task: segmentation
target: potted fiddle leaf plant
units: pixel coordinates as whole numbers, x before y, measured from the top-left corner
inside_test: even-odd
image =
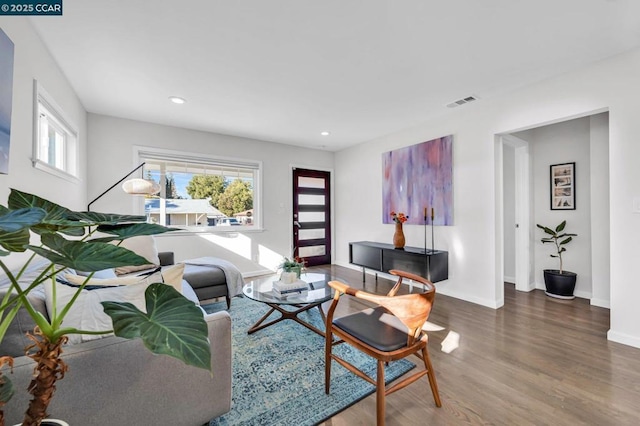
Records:
[[[566,220],[557,225],[554,229],[538,224],[537,227],[544,231],[546,236],[540,240],[544,244],[549,243],[554,245],[554,252],[550,256],[559,260],[559,269],[547,269],[543,270],[546,292],[547,296],[564,299],[573,299],[577,276],[577,274],[563,269],[563,262],[562,255],[566,250],[566,245],[570,243],[577,234],[565,232]]]
[[[91,276],[95,271],[122,266],[135,266],[149,264],[148,260],[118,245],[123,240],[134,236],[158,234],[173,230],[159,225],[146,223],[144,216],[121,215],[92,212],[75,212],[34,195],[12,189],[8,201],[8,207],[0,206],[0,266],[10,281],[6,296],[0,299],[0,343],[19,309],[25,308],[37,326],[29,336],[33,343],[25,352],[36,364],[34,377],[28,390],[32,397],[24,416],[23,425],[34,426],[41,425],[47,416],[47,408],[54,394],[56,382],[64,377],[68,367],[60,356],[70,334],[113,334],[129,339],[140,338],[151,352],[173,356],[189,365],[211,370],[211,351],[206,325],[200,309],[169,285],[158,283],[150,284],[145,293],[147,312],[140,311],[132,303],[102,302],[105,312],[113,321],[113,330],[88,331],[66,326],[64,320]],[[37,311],[27,297],[32,290],[45,283],[57,286],[56,276],[66,268],[91,272],[86,281],[78,287],[74,296],[63,308],[49,312],[49,318]],[[26,285],[19,281],[37,254],[48,262],[40,274]],[[9,375],[0,372],[0,426],[4,424],[1,408],[16,390],[12,386]],[[10,253],[31,253],[17,272],[11,270],[1,258]],[[0,366],[12,366],[12,357],[0,356]],[[95,238],[97,232],[101,238]],[[55,289],[52,294],[55,300]]]

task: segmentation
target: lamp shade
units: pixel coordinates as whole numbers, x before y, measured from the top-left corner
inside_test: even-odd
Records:
[[[159,184],[152,180],[148,180],[139,178],[136,178],[125,181],[122,186],[123,190],[128,194],[135,195],[151,195],[156,194],[160,192],[161,188]]]

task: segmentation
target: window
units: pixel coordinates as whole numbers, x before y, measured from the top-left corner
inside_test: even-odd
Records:
[[[144,207],[149,221],[167,226],[180,227],[190,230],[234,231],[256,229],[260,227],[260,190],[261,162],[217,157],[148,148],[138,148],[138,157],[141,162],[145,162],[143,173],[145,179],[151,179],[160,184],[161,192],[157,195],[145,198]]]
[[[66,119],[62,110],[42,87],[34,80],[35,107],[34,116],[34,131],[33,166],[66,179],[75,180],[78,176],[78,133],[74,126]]]

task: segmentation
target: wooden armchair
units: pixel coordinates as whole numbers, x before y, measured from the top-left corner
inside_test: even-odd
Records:
[[[372,294],[352,288],[341,282],[333,281],[328,284],[335,290],[334,299],[327,314],[326,325],[325,370],[325,392],[329,395],[330,387],[331,359],[334,360],[361,378],[376,386],[377,425],[384,425],[385,417],[385,397],[427,375],[436,406],[441,406],[436,379],[427,349],[427,337],[422,328],[428,317],[435,297],[435,287],[431,282],[419,276],[399,270],[390,270],[391,274],[398,276],[398,281],[386,296]],[[407,357],[414,354],[423,360],[425,369],[412,374],[387,388],[385,384],[384,365],[389,362]],[[377,376],[375,380],[348,362],[331,352],[334,345],[346,343],[369,355],[377,360]],[[374,302],[378,307],[369,309],[334,319],[334,312],[342,294]],[[395,296],[404,278],[421,283],[427,289],[422,293]],[[333,335],[341,339],[333,342]]]

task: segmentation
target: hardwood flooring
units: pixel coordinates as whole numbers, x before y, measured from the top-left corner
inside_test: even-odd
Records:
[[[609,310],[592,306],[584,299],[565,301],[550,298],[538,290],[528,293],[516,292],[513,285],[505,283],[505,307],[495,310],[438,294],[429,321],[443,327],[442,331],[429,331],[429,349],[436,374],[443,404],[440,409],[435,406],[426,377],[386,398],[386,425],[640,425],[640,350],[608,341],[606,335],[609,325]],[[375,425],[375,395],[371,395],[325,422],[323,426]],[[361,272],[338,266],[315,267],[329,270],[352,286],[383,294],[393,284],[387,280],[367,275],[363,284]],[[460,334],[459,347],[450,353],[441,352],[441,343],[451,331]],[[337,314],[362,309],[360,303],[342,303]],[[408,293],[408,286],[403,286],[403,291]]]

